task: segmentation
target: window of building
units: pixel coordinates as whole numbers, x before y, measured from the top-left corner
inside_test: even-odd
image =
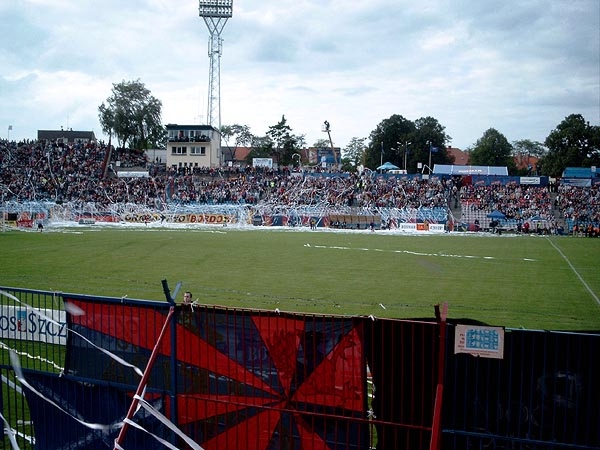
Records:
[[[204,146],[196,147],[198,146],[193,146],[191,147],[190,148],[190,155],[202,156],[206,154],[206,147]]]
[[[172,149],[172,155],[186,155],[187,153],[187,148],[184,146],[179,146],[181,147],[175,146],[173,146]]]

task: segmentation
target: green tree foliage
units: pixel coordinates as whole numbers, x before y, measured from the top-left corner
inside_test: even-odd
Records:
[[[265,136],[253,136],[251,143],[251,149],[246,158],[247,165],[252,165],[252,158],[268,158],[272,157],[273,151],[273,141],[269,137]]]
[[[416,131],[411,144],[412,150],[408,155],[410,164],[409,167],[416,168],[418,162],[430,163],[432,171],[434,164],[451,164],[453,161],[448,154],[446,148],[452,137],[446,134],[445,129],[435,118],[428,116],[428,117],[417,119],[415,122]]]
[[[348,171],[356,171],[358,166],[363,165],[366,153],[366,147],[365,142],[366,138],[353,137],[350,141],[346,147],[342,152],[342,169]]]
[[[274,158],[280,166],[290,165],[293,163],[292,156],[299,151],[301,147],[305,144],[304,140],[304,136],[296,136],[292,134],[292,130],[283,114],[281,121],[270,127],[266,134],[273,144],[272,149],[272,154]]]
[[[221,128],[221,137],[226,147],[229,148],[231,159],[234,160],[238,147],[243,147],[250,146],[254,138],[250,131],[250,128],[246,125],[233,124],[235,125],[223,125]]]
[[[416,130],[414,123],[400,115],[395,114],[381,121],[374,130],[370,133],[370,142],[367,148],[365,160],[365,166],[374,170],[383,162],[391,162],[399,167],[403,167],[403,157],[402,142],[407,142],[411,140]]]
[[[590,167],[593,165],[600,165],[600,127],[590,125],[581,114],[572,114],[567,117],[553,130],[549,134],[544,143],[548,149],[547,155],[542,158],[540,162],[542,174],[552,176],[561,176],[565,168],[570,167]]]
[[[512,143],[513,149],[513,156],[516,160],[519,166],[524,166],[527,168],[518,169],[518,173],[521,175],[530,175],[532,171],[526,167],[531,165],[530,161],[531,157],[542,158],[547,152],[547,150],[542,143],[526,139],[515,141]]]
[[[492,127],[484,132],[482,136],[476,143],[470,153],[469,164],[473,165],[488,166],[506,166],[510,174],[516,174],[516,167],[513,156],[513,148],[504,135]]]
[[[99,120],[103,131],[111,136],[116,136],[119,146],[141,149],[156,148],[164,148],[166,141],[166,133],[161,121],[162,107],[161,101],[155,98],[139,79],[134,81],[125,81],[113,84],[112,95],[99,106]]]
[[[441,163],[445,164],[451,162],[446,150],[447,143],[451,139],[445,132],[445,128],[435,119],[431,117],[421,118],[413,122],[400,115],[393,115],[389,118],[384,120],[371,132],[369,145],[366,153],[365,166],[375,169],[382,162],[389,161],[403,169],[406,157],[406,166],[409,173],[416,173],[418,162],[426,164],[429,162],[430,148],[434,148],[438,150],[432,154],[432,163]]]
[[[314,148],[329,148],[331,147],[329,139],[318,139],[313,145]]]

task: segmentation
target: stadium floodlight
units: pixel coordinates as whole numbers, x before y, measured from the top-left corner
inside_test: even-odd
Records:
[[[220,99],[220,59],[222,52],[222,44],[221,33],[229,17],[232,17],[233,9],[233,0],[199,0],[199,16],[203,18],[208,28],[210,34],[208,55],[210,60],[209,75],[209,85],[208,106],[207,123],[215,127],[220,130],[221,124]]]
[[[228,18],[232,17],[232,12],[233,0],[199,0],[199,14],[201,17],[224,18]]]

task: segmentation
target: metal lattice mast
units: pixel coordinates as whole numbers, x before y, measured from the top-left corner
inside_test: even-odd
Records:
[[[222,44],[221,33],[228,19],[232,16],[233,0],[199,0],[199,14],[204,20],[208,28],[210,34],[209,41],[208,53],[210,61],[207,123],[212,126],[220,130],[221,124],[220,92],[220,60],[222,52]]]

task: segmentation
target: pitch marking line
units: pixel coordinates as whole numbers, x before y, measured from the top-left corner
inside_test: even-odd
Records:
[[[547,238],[550,243],[562,257],[567,263],[571,269],[579,279],[583,285],[590,294],[595,301],[600,307],[600,299],[585,281],[567,257],[555,243],[551,239]]]
[[[404,250],[393,250],[361,248],[356,248],[340,246],[334,246],[312,245],[307,243],[303,245],[305,247],[323,249],[345,250],[364,251],[370,251],[394,253],[401,253],[418,256],[444,257],[455,258],[475,259],[494,260],[498,258],[491,256],[485,256],[463,255],[439,253],[427,253]],[[522,258],[523,261],[535,262],[536,260],[529,258]]]

